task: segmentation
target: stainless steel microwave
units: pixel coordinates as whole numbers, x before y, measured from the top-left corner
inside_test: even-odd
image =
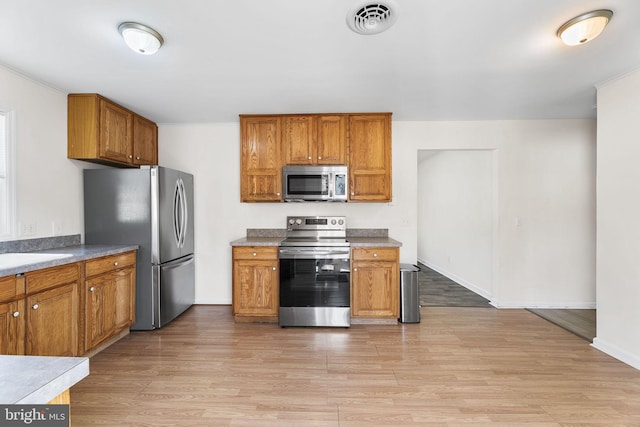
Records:
[[[304,201],[329,201],[346,202],[348,193],[348,183],[347,166],[284,166],[282,170],[283,194],[283,198],[285,202]]]

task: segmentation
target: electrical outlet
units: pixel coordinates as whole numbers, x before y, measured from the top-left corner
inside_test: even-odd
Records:
[[[55,236],[61,235],[63,230],[63,222],[54,220],[53,222],[52,220],[52,235]]]
[[[21,223],[20,226],[20,235],[23,236],[32,236],[36,234],[36,225],[33,223]]]

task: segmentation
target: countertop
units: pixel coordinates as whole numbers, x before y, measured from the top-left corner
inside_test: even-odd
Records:
[[[126,252],[139,249],[137,245],[78,245],[67,246],[44,250],[30,251],[30,253],[55,254],[70,254],[71,256],[41,262],[37,262],[13,267],[0,268],[0,277],[5,276],[13,275],[55,266],[82,261],[89,259]]]
[[[0,404],[45,404],[89,375],[89,359],[85,357],[58,357],[36,356],[14,356],[0,355]]]
[[[398,247],[402,246],[402,243],[385,235],[366,235],[362,236],[358,235],[351,235],[347,234],[347,239],[352,247],[367,246],[394,246]],[[249,234],[247,236],[230,242],[230,246],[279,246],[285,238],[284,236],[253,236]]]

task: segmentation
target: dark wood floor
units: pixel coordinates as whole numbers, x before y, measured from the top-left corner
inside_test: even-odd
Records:
[[[488,300],[423,264],[419,262],[419,286],[421,307],[492,307]],[[588,341],[592,342],[596,335],[596,311],[587,309],[528,309],[533,313],[571,332]]]
[[[591,342],[592,342],[596,335],[596,309],[528,309],[533,313]]]
[[[421,270],[418,274],[419,280],[420,300],[422,307],[483,307],[485,308],[492,307],[487,299],[471,291],[465,287],[421,263],[417,263]]]
[[[94,426],[285,426],[369,427],[374,426],[483,426],[487,427],[640,426],[640,372],[591,347],[588,342],[525,310],[466,307],[423,307],[421,324],[357,325],[350,328],[281,328],[273,324],[234,323],[229,306],[196,306],[159,331],[135,332],[90,359],[91,374],[71,389],[71,419],[73,427]]]

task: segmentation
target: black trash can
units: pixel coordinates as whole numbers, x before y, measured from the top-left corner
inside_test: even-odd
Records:
[[[420,323],[420,307],[418,274],[420,270],[418,266],[411,264],[404,264],[400,263],[400,316],[399,320],[403,323]]]

